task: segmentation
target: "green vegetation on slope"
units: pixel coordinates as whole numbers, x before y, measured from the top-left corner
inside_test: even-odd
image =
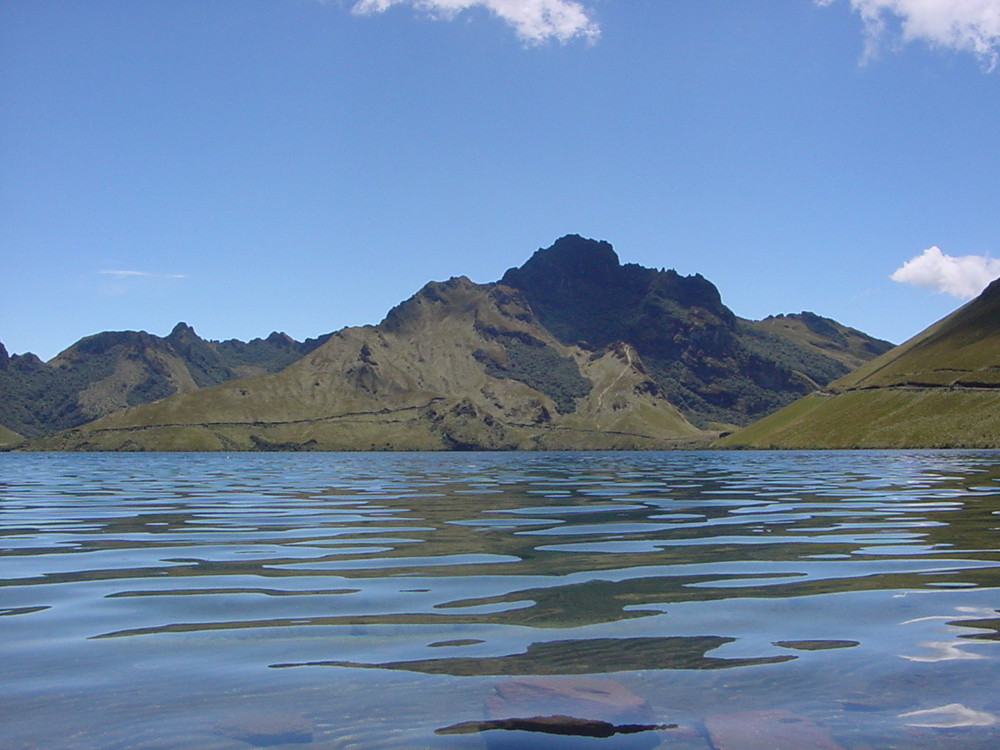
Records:
[[[722,447],[779,448],[1000,448],[1000,393],[983,390],[966,390],[894,389],[886,388],[869,391],[851,391],[836,396],[810,395],[716,443]]]
[[[471,405],[435,411],[430,431],[447,444],[500,445],[499,430],[469,426],[479,420],[531,425],[573,415],[573,430],[640,432],[645,424],[660,436],[747,423],[848,372],[848,359],[864,359],[873,339],[810,312],[758,322],[739,320],[723,303],[716,287],[702,277],[620,263],[610,244],[570,235],[535,253],[522,267],[508,270],[500,284],[476,285],[463,277],[429,283],[414,296],[394,307],[377,327],[365,327],[364,337],[340,333],[300,344],[279,333],[249,342],[204,340],[182,322],[165,339],[140,332],[107,332],[83,339],[46,365],[31,357],[9,359],[7,373],[0,372],[0,423],[32,437],[166,397],[293,366],[335,338],[353,341],[351,349],[337,349],[336,358],[287,393],[287,383],[275,391],[244,388],[226,389],[140,414],[164,430],[169,425],[242,423],[250,417],[266,424],[318,422],[332,416],[426,405],[438,397],[453,406],[469,398]],[[312,441],[258,436],[265,444],[290,447]],[[594,378],[597,369],[612,380],[601,387]],[[337,397],[315,398],[317,388],[334,392]]]
[[[80,425],[123,408],[153,401],[177,393],[218,384],[235,378],[280,370],[308,353],[326,338],[299,343],[282,334],[274,333],[264,339],[255,339],[246,343],[234,340],[214,342],[201,339],[190,326],[179,322],[168,336],[163,338],[140,331],[103,332],[83,338],[46,364],[31,354],[9,356],[0,344],[0,422],[26,436],[33,437]]]
[[[0,369],[0,422],[28,438],[88,422],[95,416],[86,414],[76,398],[90,383],[109,377],[113,371],[113,363],[104,359],[90,359],[71,369],[61,369],[48,366],[32,354],[12,356]]]
[[[552,398],[559,413],[570,413],[576,410],[576,399],[585,396],[591,389],[592,383],[581,375],[578,364],[570,357],[560,355],[554,348],[531,336],[498,331],[489,336],[502,344],[506,357],[495,356],[482,349],[476,349],[471,355],[483,364],[488,375],[498,378],[508,377],[519,381]]]
[[[782,314],[768,317],[760,321],[750,321],[746,324],[756,330],[777,335],[819,355],[836,360],[849,369],[854,369],[893,348],[893,344],[875,338],[827,318],[806,311],[796,314]]]
[[[908,341],[829,385],[823,392],[811,395],[717,442],[721,447],[802,448],[1000,447],[1000,280],[990,285],[982,295]]]
[[[8,448],[23,442],[24,438],[17,433],[1,425],[0,426],[0,449]]]

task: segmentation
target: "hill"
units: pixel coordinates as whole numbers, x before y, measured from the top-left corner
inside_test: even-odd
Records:
[[[166,338],[135,331],[103,332],[80,340],[46,363],[31,354],[9,356],[0,343],[0,424],[30,438],[76,426],[121,409],[178,393],[188,392],[235,378],[279,370],[315,348],[322,339],[299,343],[280,333],[247,342],[233,340],[217,342],[203,340],[186,323],[178,323]]]
[[[498,284],[479,285],[460,277],[428,284],[413,297],[392,309],[379,325],[344,329],[281,372],[224,383],[112,414],[95,422],[36,441],[34,448],[100,450],[246,450],[251,449],[324,450],[551,449],[661,448],[705,438],[666,398],[644,370],[640,356],[630,344],[613,341],[598,351],[562,344],[540,324],[521,293]]]
[[[768,317],[760,321],[751,321],[750,325],[757,330],[782,336],[816,353],[835,359],[852,370],[893,348],[892,343],[874,338],[857,330],[811,312],[805,311],[797,314],[781,314]]]
[[[21,435],[1,425],[0,426],[0,449],[4,448],[8,448],[21,443],[24,439]]]
[[[1000,447],[1000,279],[972,301],[903,344],[878,357],[819,391],[720,441],[721,446],[795,448],[904,447]]]

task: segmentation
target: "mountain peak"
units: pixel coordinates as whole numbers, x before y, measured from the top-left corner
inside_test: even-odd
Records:
[[[413,330],[415,326],[419,327],[429,320],[471,309],[478,297],[484,293],[485,287],[474,283],[465,276],[456,276],[443,282],[435,281],[428,282],[414,295],[390,309],[378,327],[384,330],[398,333]]]
[[[193,337],[197,338],[197,335],[194,329],[185,322],[178,322],[167,336],[168,339],[177,339]]]
[[[272,331],[265,339],[266,342],[275,346],[287,348],[297,346],[297,342],[285,332]]]
[[[508,269],[500,283],[507,283],[520,274],[543,274],[559,278],[578,279],[585,279],[591,282],[610,281],[620,268],[619,257],[609,242],[590,239],[574,234],[569,234],[558,239],[550,247],[538,249],[522,267]]]

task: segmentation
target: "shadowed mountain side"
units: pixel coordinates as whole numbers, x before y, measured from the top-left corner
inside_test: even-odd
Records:
[[[97,450],[370,450],[658,448],[704,438],[662,395],[631,346],[615,342],[598,353],[562,345],[539,324],[519,293],[499,285],[478,285],[461,277],[428,284],[410,299],[392,309],[380,325],[341,329],[328,341],[281,372],[222,384],[116,413],[92,423],[33,443],[34,448]]]
[[[178,323],[167,337],[161,337],[140,331],[105,332],[85,337],[46,363],[31,354],[7,357],[5,350],[0,357],[0,423],[30,438],[76,426],[113,412],[174,394],[188,392],[236,378],[280,370],[320,344],[323,338],[300,343],[281,333],[248,342],[233,340],[219,342],[203,340],[186,323]]]
[[[536,252],[522,267],[509,269],[500,282],[522,291],[541,321],[561,342],[600,349],[615,341],[628,341],[642,358],[651,377],[692,422],[703,427],[713,422],[745,425],[850,371],[842,352],[843,343],[829,339],[829,332],[843,339],[841,328],[827,325],[825,335],[814,332],[808,342],[798,332],[790,336],[786,328],[739,320],[724,304],[716,287],[700,275],[682,276],[673,270],[656,270],[633,264],[621,264],[611,244],[569,235]]]
[[[908,341],[815,393],[718,442],[720,446],[793,448],[906,447],[1000,447],[1000,279],[972,301]]]

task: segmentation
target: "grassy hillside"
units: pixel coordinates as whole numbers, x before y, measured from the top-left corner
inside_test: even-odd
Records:
[[[623,345],[658,399],[676,405],[686,422],[707,430],[725,430],[771,412],[841,376],[886,344],[809,312],[754,322],[739,319],[723,304],[717,288],[703,277],[621,263],[610,244],[570,235],[535,253],[522,267],[508,270],[501,283],[486,286],[497,305],[510,307],[524,327],[489,318],[477,294],[460,293],[456,284],[428,284],[418,295],[393,309],[379,326],[354,330],[362,349],[334,356],[318,379],[335,384],[336,403],[288,394],[255,393],[253,407],[268,424],[326,419],[332,415],[429,405],[429,398],[478,400],[494,382],[516,383],[545,398],[545,412],[578,431],[584,429],[581,415],[594,385],[591,363]],[[0,422],[30,439],[77,426],[128,408],[235,380],[279,371],[330,341],[330,335],[300,343],[281,333],[248,342],[204,340],[182,322],[166,338],[135,331],[105,332],[84,338],[47,363],[31,355],[8,357],[0,343]],[[247,398],[233,400],[226,389],[184,403],[198,404],[198,412],[177,422],[187,427],[204,419],[222,424],[243,413]],[[400,444],[416,438],[394,436],[395,422],[374,430],[365,445]],[[430,437],[419,445],[464,445],[465,437],[440,437],[445,418],[438,414]],[[265,438],[274,444],[342,444],[327,431],[315,439]],[[428,324],[440,339],[416,352],[406,343],[409,336],[425,337]],[[510,422],[503,439],[483,437],[484,443],[523,444]],[[445,363],[456,368],[451,379],[427,377]],[[442,325],[445,318],[457,319],[474,312],[460,327]],[[415,400],[395,402],[390,392],[416,394]],[[170,438],[170,444],[208,440],[186,436]],[[362,396],[370,388],[381,388],[375,400]],[[236,439],[221,431],[218,446]],[[439,361],[426,357],[432,348]]]
[[[908,341],[836,381],[821,392],[806,397],[717,442],[719,446],[776,448],[921,447],[1000,447],[1000,280],[990,285],[982,295]]]
[[[83,339],[46,364],[31,355],[8,357],[0,344],[0,422],[31,439],[71,427],[80,429],[33,445],[105,449],[163,447],[246,449],[255,447],[365,449],[401,448],[654,447],[676,439],[703,439],[705,433],[745,424],[827,384],[889,345],[810,312],[755,321],[740,320],[724,305],[716,287],[704,278],[621,263],[610,244],[570,235],[535,253],[522,267],[508,270],[500,283],[478,286],[463,278],[426,285],[418,294],[389,311],[382,323],[299,343],[279,332],[250,342],[204,340],[182,322],[164,339],[144,332],[106,332]],[[166,397],[203,390],[208,392],[175,401]],[[290,368],[280,378],[256,377]],[[214,387],[241,378],[239,386]]]
[[[6,448],[21,443],[24,439],[22,436],[6,427],[0,424],[0,449]]]

